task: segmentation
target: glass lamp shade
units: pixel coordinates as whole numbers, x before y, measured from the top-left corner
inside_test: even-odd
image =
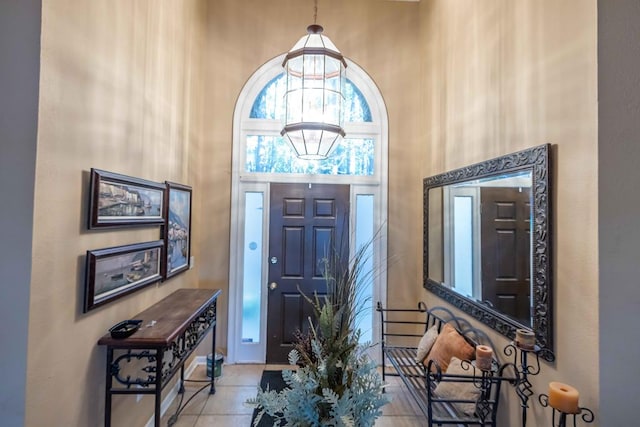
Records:
[[[284,127],[281,132],[281,136],[286,136],[300,159],[323,159],[328,157],[345,134],[342,127],[343,91],[347,63],[342,55],[335,46],[327,37],[322,35],[323,27],[314,24],[307,28],[308,34],[301,38],[287,54],[283,63],[286,74],[285,113]]]

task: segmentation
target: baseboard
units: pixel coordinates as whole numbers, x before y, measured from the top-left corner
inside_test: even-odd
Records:
[[[168,392],[163,400],[161,404],[161,417],[162,417],[178,395],[178,391],[180,386],[180,381],[178,380],[174,385]],[[189,366],[185,370],[185,378],[189,378],[189,377],[199,365],[206,365],[206,356],[196,356]],[[154,427],[155,423],[153,414],[147,423],[146,423],[145,427]]]

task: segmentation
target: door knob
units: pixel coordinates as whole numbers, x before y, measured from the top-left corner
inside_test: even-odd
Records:
[[[269,285],[269,289],[271,290],[275,290],[277,287],[278,286],[276,282],[271,282]]]

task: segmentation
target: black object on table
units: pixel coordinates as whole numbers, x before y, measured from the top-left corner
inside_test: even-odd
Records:
[[[125,338],[131,335],[137,331],[142,323],[142,320],[125,320],[118,323],[109,329],[112,338],[119,339]]]

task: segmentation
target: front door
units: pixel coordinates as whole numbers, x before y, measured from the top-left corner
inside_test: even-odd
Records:
[[[339,249],[344,257],[348,257],[349,229],[349,185],[307,184],[278,184],[272,183],[270,189],[269,268],[269,288],[267,316],[267,346],[266,359],[267,363],[287,363],[289,353],[293,346],[294,335],[298,331],[305,333],[309,330],[308,317],[313,314],[311,307],[299,291],[310,297],[316,292],[321,295],[326,293],[326,286],[323,275],[325,262],[330,250]]]
[[[530,215],[531,205],[529,188],[482,187],[481,193],[482,213],[481,237],[482,245],[482,274],[483,300],[488,300],[501,312],[527,325],[531,325],[530,294],[531,284],[529,263],[531,251],[530,240]]]

